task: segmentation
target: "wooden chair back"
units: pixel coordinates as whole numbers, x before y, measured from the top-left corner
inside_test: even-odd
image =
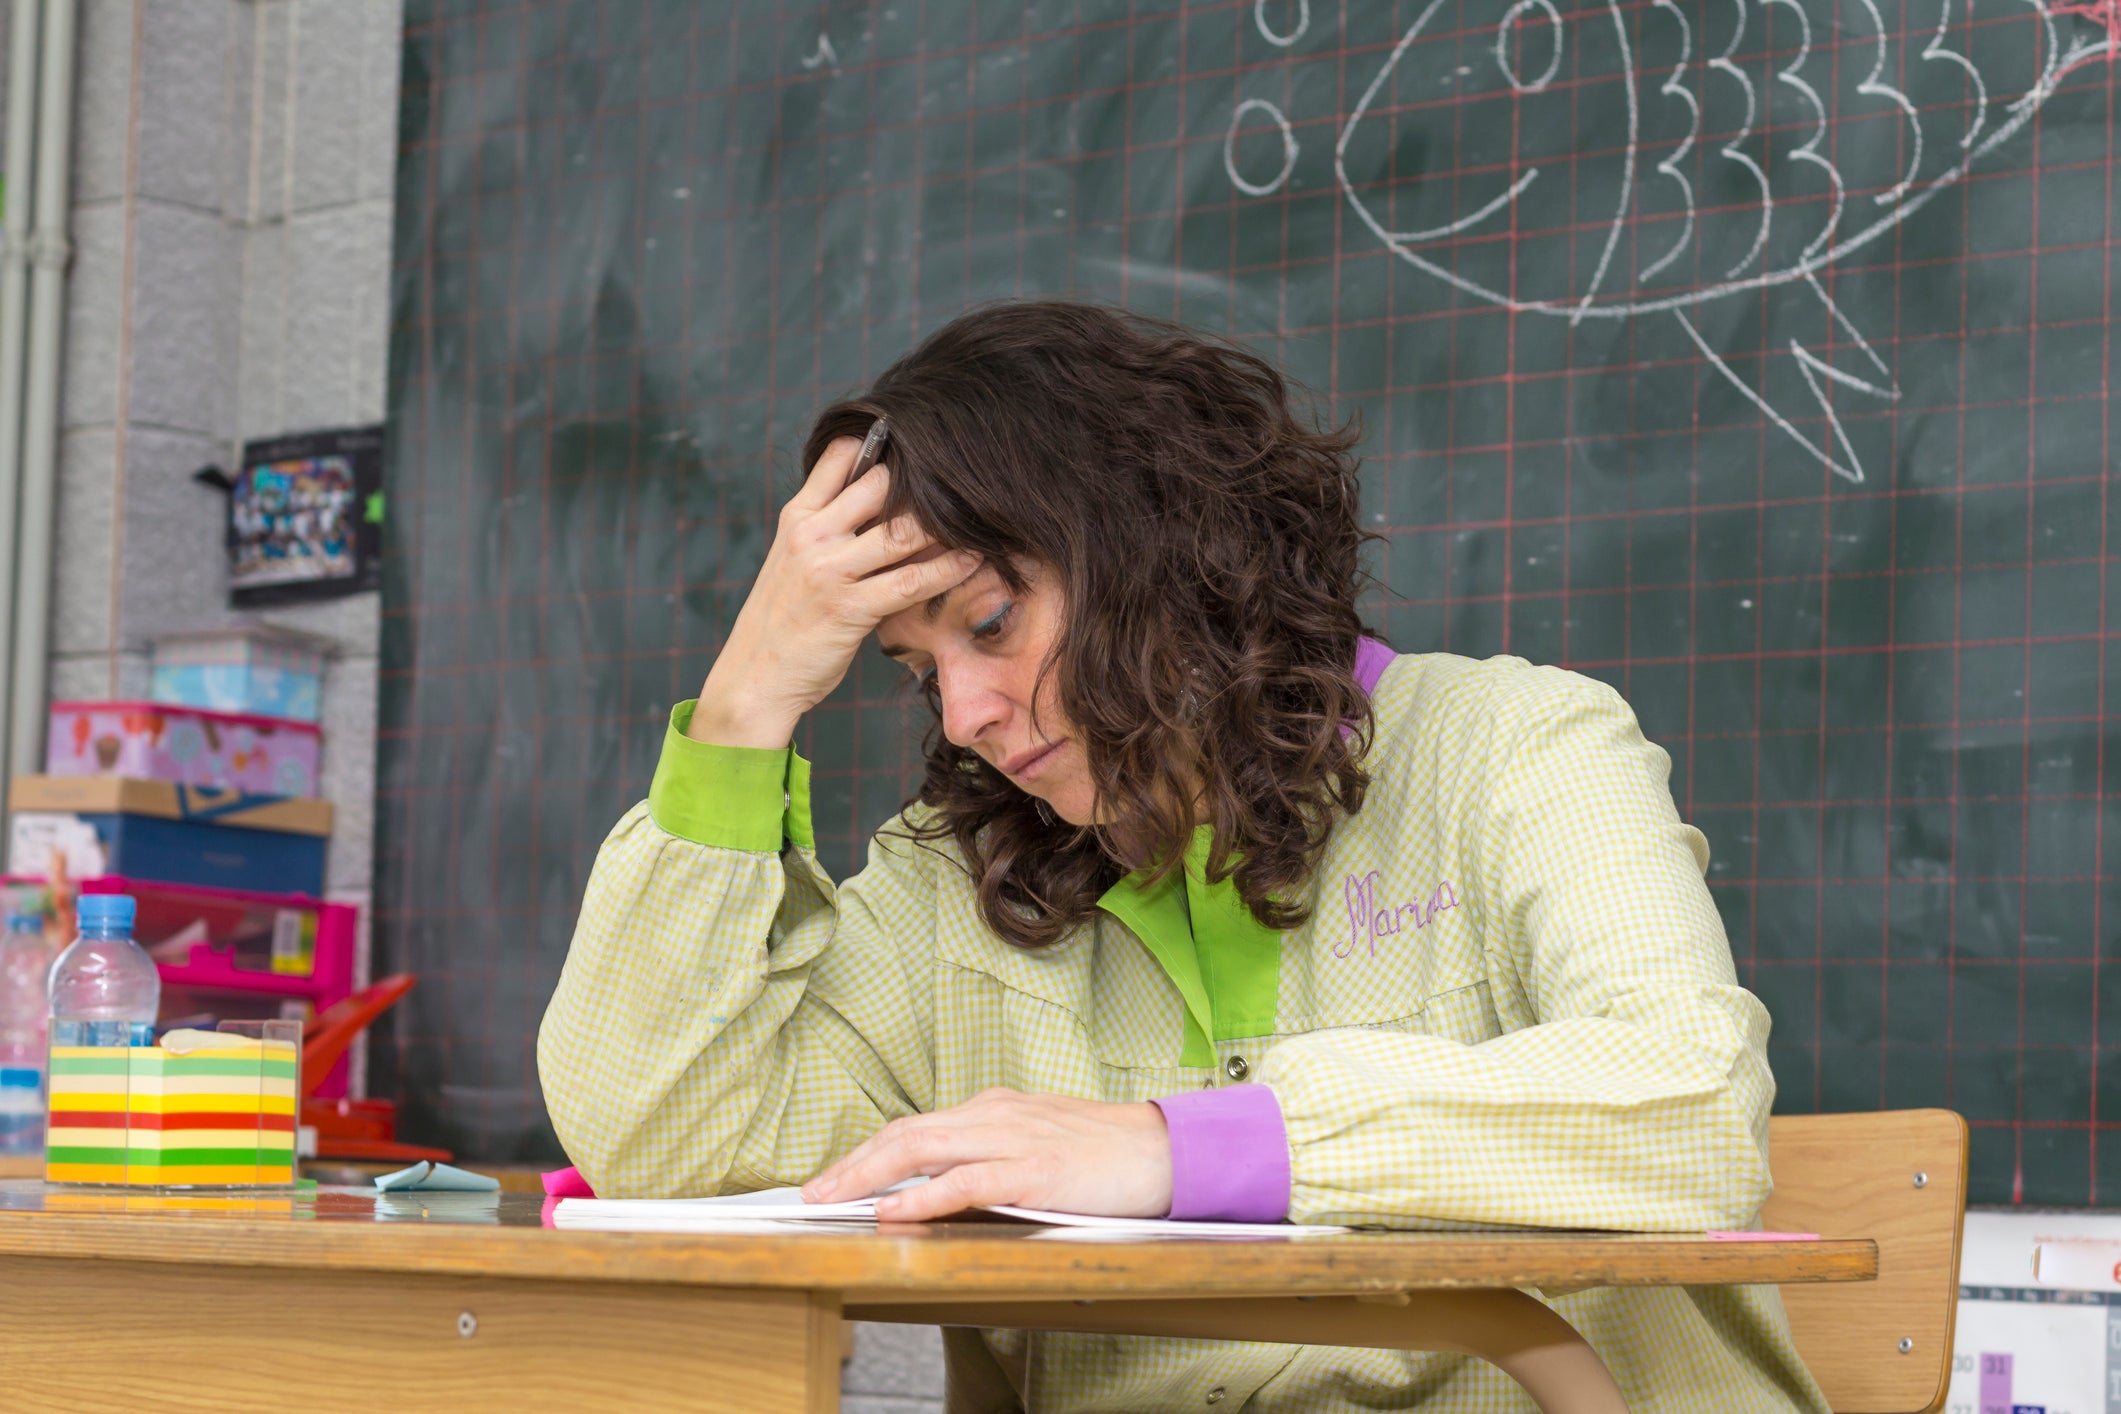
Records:
[[[1775,1187],[1759,1221],[1767,1230],[1814,1232],[1823,1237],[1869,1237],[1878,1245],[1878,1276],[1875,1282],[1786,1285],[1781,1290],[1796,1345],[1836,1414],[1926,1414],[1941,1407],[1948,1391],[1957,1296],[1968,1143],[1966,1122],[1953,1111],[1932,1109],[1775,1117],[1770,1120],[1770,1161]]]

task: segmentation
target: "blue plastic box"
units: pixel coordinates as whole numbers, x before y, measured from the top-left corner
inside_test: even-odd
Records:
[[[321,895],[324,889],[327,840],[307,835],[126,814],[80,814],[76,817],[93,826],[106,851],[108,872],[142,879],[236,890]]]
[[[319,717],[322,674],[332,643],[318,636],[260,624],[218,631],[169,635],[156,638],[148,694],[155,703],[315,722]]]

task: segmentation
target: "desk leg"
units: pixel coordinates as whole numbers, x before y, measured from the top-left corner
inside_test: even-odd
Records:
[[[1505,1288],[1398,1292],[1374,1297],[1127,1300],[881,1305],[851,1305],[844,1314],[851,1320],[1441,1351],[1469,1354],[1495,1364],[1526,1390],[1543,1414],[1627,1414],[1626,1402],[1596,1352],[1559,1314],[1522,1292]]]
[[[728,1409],[767,1414],[836,1414],[839,1408],[840,1311],[834,1296],[598,1281],[562,1282],[326,1270],[0,1257],[0,1406],[12,1414],[273,1409],[300,1407],[399,1414],[408,1409],[532,1411]]]

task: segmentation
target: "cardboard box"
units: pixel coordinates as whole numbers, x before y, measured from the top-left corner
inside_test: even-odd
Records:
[[[309,798],[257,796],[132,778],[25,776],[11,782],[8,871],[17,874],[44,874],[57,847],[76,876],[108,873],[180,884],[271,893],[322,894],[331,803]]]
[[[74,813],[120,813],[241,828],[329,837],[333,821],[333,804],[318,798],[268,795],[130,777],[26,775],[13,778],[9,793],[9,810]]]

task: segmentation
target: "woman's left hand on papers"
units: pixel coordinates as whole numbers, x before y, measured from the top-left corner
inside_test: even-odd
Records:
[[[991,1088],[956,1107],[895,1120],[802,1187],[808,1202],[833,1202],[867,1197],[913,1176],[927,1176],[931,1181],[877,1198],[877,1217],[883,1221],[920,1222],[978,1206],[1011,1205],[1099,1216],[1162,1217],[1169,1212],[1172,1190],[1170,1143],[1161,1111],[1152,1103],[1112,1103]]]

